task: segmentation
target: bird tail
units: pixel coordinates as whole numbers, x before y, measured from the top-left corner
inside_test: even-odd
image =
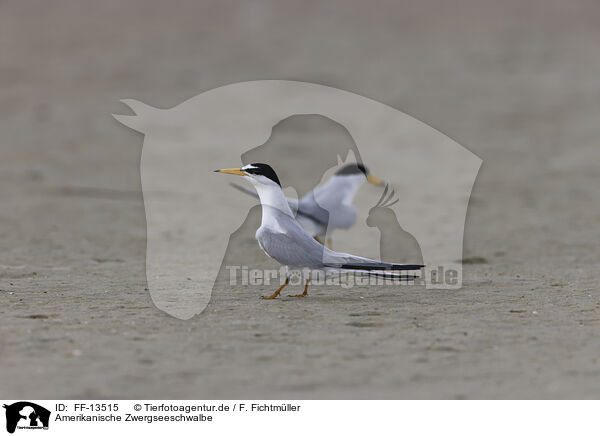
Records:
[[[325,266],[347,270],[377,271],[397,271],[416,270],[420,270],[426,265],[410,264],[400,264],[381,262],[375,262],[371,263],[349,263],[337,264],[333,263],[329,264],[325,264]]]
[[[401,271],[421,271],[424,265],[412,265],[381,262],[377,264],[373,263],[347,263],[341,264],[329,263],[325,263],[325,267],[329,268],[333,268],[339,271],[357,273],[371,277],[377,277],[386,280],[406,281],[408,282],[420,279],[423,277],[419,274],[406,274]]]
[[[360,272],[360,274],[364,274],[370,277],[375,277],[380,278],[386,281],[414,282],[414,281],[422,279],[422,276],[418,275],[408,274],[395,274],[375,273],[369,272],[365,274],[364,272]]]
[[[414,274],[409,274],[391,271],[378,271],[361,269],[343,268],[335,268],[335,270],[342,273],[346,273],[357,274],[363,276],[373,277],[387,281],[402,282],[406,282],[410,283],[423,278],[422,275]]]
[[[324,266],[328,268],[333,268],[340,271],[360,273],[365,275],[379,277],[385,280],[404,280],[411,281],[421,278],[421,274],[406,274],[401,271],[421,271],[424,265],[416,264],[404,264],[383,262],[342,253],[336,253],[328,250],[330,258],[327,260],[327,254],[324,255],[325,259]]]

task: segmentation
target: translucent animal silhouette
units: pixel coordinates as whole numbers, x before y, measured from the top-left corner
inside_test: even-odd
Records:
[[[423,263],[423,258],[420,246],[415,237],[410,233],[404,230],[399,223],[395,212],[391,207],[399,202],[399,198],[394,199],[395,190],[388,193],[389,189],[387,184],[381,197],[376,205],[370,209],[366,224],[370,227],[377,227],[380,232],[380,260],[390,262],[404,262]]]
[[[330,141],[322,136],[316,146],[328,148],[325,158],[315,160],[313,153],[307,153],[305,143],[284,154],[279,162],[270,155],[259,157],[247,152],[254,150],[269,139],[276,125],[287,118],[298,115],[319,115],[339,124],[354,144],[356,162],[368,161],[395,183],[413,187],[402,198],[415,207],[402,212],[402,223],[419,241],[427,268],[436,268],[442,264],[461,272],[462,265],[455,260],[462,258],[464,226],[470,193],[482,160],[459,144],[426,124],[380,102],[340,89],[312,83],[282,80],[259,80],[231,84],[206,91],[169,109],[159,109],[131,99],[122,100],[135,114],[114,116],[117,120],[144,135],[140,164],[140,173],[146,219],[146,280],[152,300],[158,308],[181,319],[188,319],[206,309],[231,234],[242,224],[252,203],[233,192],[227,184],[218,183],[212,170],[242,159],[242,163],[263,162],[276,167],[283,186],[294,187],[299,198],[313,188],[324,174],[322,169],[334,166],[328,156],[345,158],[348,146],[342,146],[343,153],[333,153]],[[428,288],[461,288],[462,273],[452,285],[427,281]],[[239,207],[242,213],[231,213],[233,201]]]

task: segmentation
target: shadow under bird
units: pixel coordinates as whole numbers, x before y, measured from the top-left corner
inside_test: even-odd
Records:
[[[366,181],[376,186],[383,186],[383,181],[370,173],[364,165],[355,163],[342,166],[326,183],[308,193],[299,200],[285,197],[292,210],[296,212],[296,219],[307,232],[320,242],[324,242],[325,235],[329,231],[330,236],[335,229],[348,229],[354,224],[357,218],[357,211],[352,203],[358,190],[362,185]],[[251,196],[260,197],[257,193],[251,190],[232,183],[233,187]],[[332,240],[328,239],[327,244],[328,248],[332,249]]]
[[[260,247],[267,255],[286,267],[286,279],[284,284],[271,295],[263,298],[270,299],[277,298],[282,290],[290,282],[290,269],[304,269],[324,271],[336,271],[355,272],[382,277],[388,279],[413,280],[420,276],[412,275],[403,275],[398,271],[413,270],[420,270],[424,265],[402,264],[384,262],[344,253],[336,252],[325,247],[315,239],[295,219],[287,199],[283,193],[279,179],[275,172],[268,164],[260,163],[255,163],[239,168],[214,170],[218,172],[246,177],[254,186],[261,202],[262,212],[262,222],[255,235]],[[293,297],[303,297],[308,295],[309,279],[305,284],[304,292]]]

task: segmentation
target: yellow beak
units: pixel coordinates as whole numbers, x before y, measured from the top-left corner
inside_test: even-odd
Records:
[[[375,176],[371,174],[370,173],[367,177],[367,181],[372,184],[376,186],[381,186],[384,184],[383,180],[382,180]]]
[[[243,172],[242,172],[241,168],[230,168],[226,169],[215,170],[216,173],[217,172],[235,175],[243,176],[247,176],[247,174]]]

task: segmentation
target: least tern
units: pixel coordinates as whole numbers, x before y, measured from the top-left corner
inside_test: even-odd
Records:
[[[334,229],[348,229],[354,224],[357,218],[357,211],[352,202],[358,190],[365,181],[377,186],[383,186],[383,181],[369,172],[365,165],[353,163],[344,166],[337,171],[326,183],[305,195],[299,200],[287,197],[290,206],[296,213],[296,219],[308,233],[320,242],[324,241],[327,231],[331,235]],[[257,193],[235,184],[230,185],[247,194],[258,197]],[[332,241],[331,236],[327,241],[328,248],[332,249]]]
[[[234,168],[215,170],[215,172],[244,176],[254,185],[262,206],[262,222],[255,235],[260,247],[266,254],[286,267],[286,279],[284,284],[271,295],[263,298],[270,299],[277,298],[290,280],[290,269],[304,269],[326,271],[336,271],[357,272],[379,276],[389,279],[413,279],[418,276],[402,276],[397,272],[404,270],[421,270],[422,265],[388,263],[344,253],[336,252],[325,247],[311,236],[295,219],[287,199],[283,193],[279,179],[275,172],[269,165],[262,163],[254,163],[240,168]],[[307,278],[303,293],[293,297],[304,297],[308,295],[309,280]]]

